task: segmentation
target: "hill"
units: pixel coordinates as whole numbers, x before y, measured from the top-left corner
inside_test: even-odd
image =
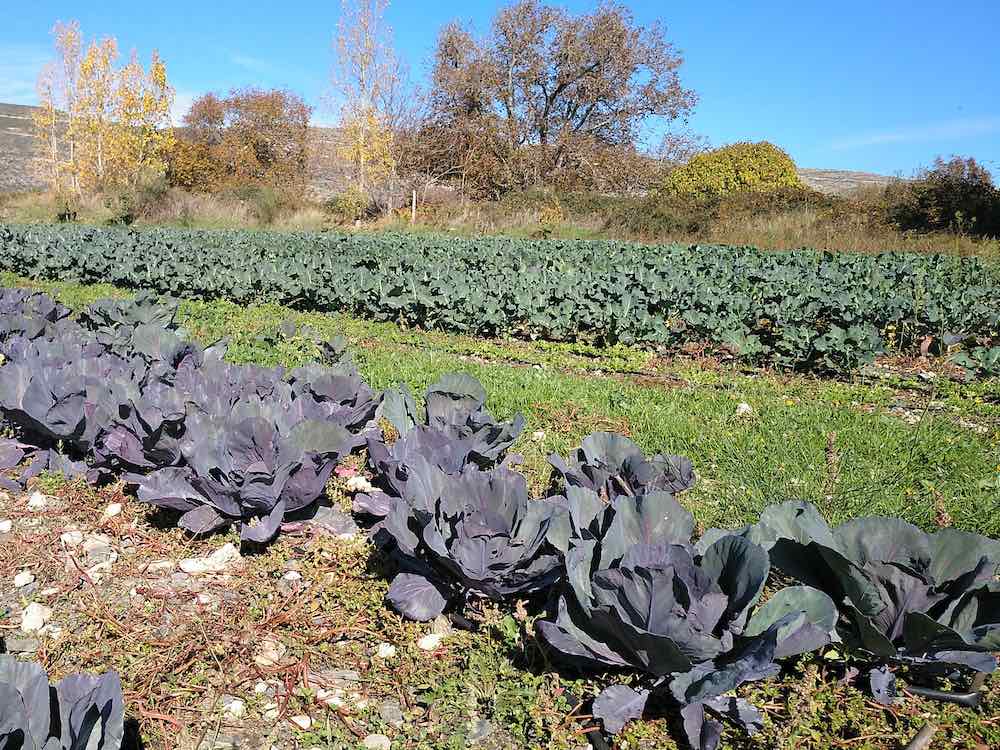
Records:
[[[32,123],[32,113],[37,107],[0,103],[0,192],[18,192],[41,187],[39,181],[32,176],[30,166],[33,146]]]

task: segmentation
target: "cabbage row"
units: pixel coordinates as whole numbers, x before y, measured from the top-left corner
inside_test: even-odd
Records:
[[[468,334],[677,347],[687,342],[710,343],[751,361],[787,368],[849,372],[884,352],[949,354],[969,370],[1000,373],[1000,282],[995,269],[976,259],[895,253],[874,256],[808,251],[769,253],[746,247],[694,246],[647,247],[609,242],[439,238],[398,235],[274,234],[251,232],[218,232],[6,226],[0,228],[0,268],[35,278],[107,283],[194,298],[225,298],[237,302],[270,300],[314,310],[333,311],[410,326]]]
[[[262,545],[279,533],[283,524],[322,500],[331,471],[348,453],[365,448],[371,481],[353,496],[353,508],[392,571],[386,603],[405,618],[424,621],[446,614],[459,623],[476,601],[527,602],[537,615],[536,633],[566,669],[621,676],[594,699],[591,712],[610,734],[649,713],[677,710],[692,748],[714,750],[727,722],[753,733],[764,721],[758,709],[732,693],[742,684],[777,676],[783,660],[835,645],[866,671],[862,682],[877,700],[890,705],[897,697],[897,675],[914,684],[994,671],[1000,643],[1000,541],[949,528],[928,534],[896,518],[860,518],[831,529],[812,504],[794,501],[770,506],[751,527],[695,533],[694,517],[676,499],[697,481],[691,461],[676,455],[648,455],[624,436],[601,432],[588,436],[570,456],[551,456],[552,483],[542,497],[533,496],[511,448],[526,426],[523,416],[500,422],[486,408],[487,393],[473,377],[447,374],[426,391],[421,409],[405,387],[375,394],[361,379],[338,342],[317,342],[327,361],[289,371],[232,365],[223,360],[224,342],[203,349],[176,326],[176,305],[144,294],[131,301],[100,301],[75,317],[44,294],[0,289],[0,412],[15,436],[0,443],[1,481],[16,490],[44,469],[96,482],[122,477],[143,501],[168,509],[191,534],[206,534],[234,524],[247,544]],[[0,725],[0,747],[8,730],[45,738],[52,708],[30,708],[42,698],[43,677],[0,660]],[[114,714],[113,695],[102,688],[85,701],[112,701],[100,716]]]

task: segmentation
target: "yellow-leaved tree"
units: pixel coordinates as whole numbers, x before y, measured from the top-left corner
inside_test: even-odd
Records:
[[[38,82],[40,106],[35,115],[37,171],[54,192],[98,191],[132,185],[147,176],[165,172],[165,156],[173,141],[169,117],[174,95],[169,83],[165,65],[155,51],[148,70],[144,69],[134,52],[125,66],[117,68],[118,46],[113,36],[93,41],[84,49],[79,24],[75,22],[57,23],[54,29],[56,60],[41,71]]]
[[[331,79],[339,105],[340,134],[337,155],[351,167],[354,190],[369,198],[394,177],[396,164],[394,153],[395,131],[406,108],[403,89],[405,70],[391,45],[392,31],[385,22],[384,15],[388,4],[387,0],[342,0],[342,9],[335,42],[335,63]]]
[[[116,72],[114,66],[118,53],[116,39],[109,37],[99,41],[93,41],[81,59],[77,80],[77,89],[74,103],[75,109],[70,119],[70,135],[76,143],[76,157],[72,166],[80,186],[86,190],[101,189],[109,186],[108,176],[112,169],[111,157],[118,125],[115,121]]]
[[[119,73],[115,98],[115,121],[118,126],[113,143],[113,162],[116,170],[115,181],[120,184],[134,184],[145,176],[163,174],[166,169],[166,157],[174,143],[173,130],[170,126],[170,111],[174,96],[168,81],[166,67],[158,53],[154,50],[148,71],[143,68],[134,52],[129,62]]]

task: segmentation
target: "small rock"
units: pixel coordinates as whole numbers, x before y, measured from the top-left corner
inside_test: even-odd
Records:
[[[367,750],[391,750],[391,740],[386,735],[380,734],[370,734],[363,739],[363,747]]]
[[[749,404],[745,402],[742,402],[737,405],[736,412],[736,417],[745,417],[749,416],[754,412],[753,407]]]
[[[242,718],[245,714],[246,709],[245,702],[241,699],[237,697],[229,695],[222,695],[221,700],[223,711],[230,717],[236,719]]]
[[[29,510],[39,511],[45,509],[48,504],[48,498],[42,493],[36,490],[29,498],[27,505]]]
[[[401,728],[404,723],[404,717],[399,702],[395,700],[385,700],[379,707],[379,716],[385,723],[397,729]]]
[[[61,636],[63,632],[63,628],[53,624],[48,624],[41,629],[40,634],[44,635],[54,640],[58,640]]]
[[[396,647],[391,644],[383,642],[379,644],[376,652],[378,657],[382,659],[392,659],[396,654]]]
[[[359,532],[358,526],[350,515],[338,509],[327,506],[319,506],[313,517],[309,519],[308,523],[317,526],[323,531],[342,539],[353,539]]]
[[[316,693],[316,697],[319,702],[324,705],[335,708],[342,706],[345,702],[345,692],[341,689],[337,688],[330,690],[319,688]]]
[[[299,589],[301,586],[302,575],[296,571],[289,571],[282,576],[278,583],[277,588],[279,592],[284,596],[289,596]]]
[[[114,563],[119,557],[112,547],[112,540],[105,535],[99,534],[95,534],[87,537],[83,542],[82,548],[86,557],[86,561],[89,566]]]
[[[63,533],[60,537],[60,541],[67,547],[76,547],[83,543],[83,535],[82,531],[72,530]]]
[[[14,584],[15,588],[22,588],[34,582],[35,577],[29,570],[23,570],[14,576]]]
[[[182,571],[194,575],[205,573],[216,573],[223,572],[231,563],[240,558],[239,550],[231,543],[227,543],[207,557],[195,558],[188,558],[180,561],[179,566]]]
[[[287,647],[279,641],[271,637],[265,637],[261,643],[254,658],[255,663],[259,666],[266,668],[279,664],[287,651]]]
[[[108,518],[114,517],[119,515],[122,511],[122,504],[118,503],[113,503],[108,505],[104,512],[104,516]]]
[[[255,685],[254,692],[259,695],[266,695],[273,698],[276,693],[274,686],[264,681],[260,681]]]
[[[5,519],[0,521],[0,534],[6,534],[11,532],[13,524],[11,520]]]
[[[38,595],[47,597],[55,595],[59,593],[60,589],[52,587],[41,590]]]
[[[432,633],[444,636],[451,634],[452,628],[450,620],[445,615],[439,615],[432,621],[431,630]]]
[[[170,560],[161,560],[149,563],[146,569],[146,573],[158,573],[168,571],[173,571],[177,564]]]
[[[471,731],[468,738],[469,744],[474,744],[482,741],[488,738],[493,732],[493,727],[490,721],[484,719],[480,719],[472,723]]]
[[[311,717],[304,715],[297,715],[299,716],[290,717],[290,721],[301,729],[306,730],[310,729],[312,722]]]
[[[431,633],[424,636],[417,641],[417,644],[420,649],[427,651],[434,651],[439,647],[445,636],[438,633]]]
[[[265,720],[272,721],[276,720],[280,714],[280,710],[278,704],[274,702],[268,702],[263,707],[263,711],[262,715]]]
[[[23,638],[14,636],[9,636],[4,639],[5,648],[8,652],[13,654],[22,653],[33,653],[39,648],[40,644],[37,639],[28,637]]]
[[[532,433],[531,438],[534,442],[540,442],[544,441],[546,434],[544,431],[540,430]]]
[[[23,632],[37,632],[41,630],[52,615],[52,609],[38,603],[34,602],[27,606],[22,615],[21,628]]]

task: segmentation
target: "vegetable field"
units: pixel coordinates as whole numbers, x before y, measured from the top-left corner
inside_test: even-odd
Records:
[[[524,745],[543,746],[545,731],[603,746],[605,736],[633,732],[666,716],[673,742],[702,750],[764,732],[774,695],[750,689],[781,676],[793,693],[819,680],[816,670],[800,676],[801,664],[818,663],[880,711],[897,716],[913,699],[943,688],[976,715],[983,675],[994,670],[1000,643],[1000,541],[952,526],[942,499],[931,533],[896,517],[859,517],[831,526],[816,503],[776,498],[739,528],[703,528],[686,504],[702,480],[697,462],[670,452],[648,452],[615,429],[596,429],[571,448],[548,455],[548,481],[538,484],[514,449],[535,426],[519,413],[495,417],[482,384],[468,373],[444,372],[416,400],[406,386],[373,389],[361,374],[345,341],[289,318],[268,335],[294,346],[302,362],[291,368],[233,361],[230,341],[199,342],[185,329],[177,302],[145,292],[132,299],[102,299],[74,312],[46,294],[6,288],[0,291],[0,413],[8,436],[0,443],[0,483],[36,514],[53,501],[37,490],[54,476],[75,479],[77,487],[112,488],[154,510],[155,524],[115,525],[124,507],[105,511],[105,525],[157,545],[156,535],[202,541],[227,534],[258,562],[296,550],[302,561],[271,585],[291,595],[235,620],[200,586],[188,594],[225,628],[248,619],[262,627],[308,632],[301,662],[283,663],[286,647],[269,636],[240,685],[257,679],[265,716],[288,719],[312,746],[429,747],[423,740],[434,712],[449,704],[437,685],[411,693],[418,676],[411,662],[372,681],[375,690],[391,682],[401,701],[373,721],[395,736],[361,730],[365,707],[345,708],[348,688],[331,687],[361,681],[341,670],[318,692],[309,678],[310,658],[344,659],[318,646],[376,637],[409,621],[436,623],[417,648],[435,653],[448,633],[460,629],[522,681],[542,672],[532,696],[547,695],[545,728],[523,729]],[[150,686],[131,678],[67,676],[50,692],[47,674],[4,657],[0,662],[0,740],[69,747],[76,737],[91,747],[117,750],[124,734],[123,713],[130,710],[149,723],[182,721],[148,706]],[[99,593],[118,559],[110,537],[74,539],[72,529],[56,536],[93,603],[91,616],[126,649],[130,640]],[[180,562],[185,577],[224,573],[242,557],[231,543],[206,556]],[[126,600],[160,613],[186,597],[132,581]],[[365,536],[352,564],[337,543],[319,541],[318,528]],[[21,612],[21,630],[44,632],[45,608],[34,601]],[[209,651],[215,662],[248,649],[247,633]],[[840,471],[835,436],[826,444],[830,494]],[[300,569],[322,589],[324,605],[310,602]],[[997,738],[991,718],[961,733]],[[173,664],[188,670],[193,659],[189,642]],[[368,597],[358,606],[359,570],[368,576]],[[203,678],[188,678],[184,694],[207,690]],[[392,643],[379,643],[377,659],[397,658]],[[868,737],[862,724],[848,728],[845,742]],[[38,526],[38,518],[18,518],[23,534]],[[526,723],[506,704],[495,715]],[[351,614],[345,624],[327,619],[342,608]],[[267,581],[250,574],[247,596]],[[169,632],[158,631],[155,642],[173,648]],[[511,661],[495,655],[508,646],[520,654]],[[16,587],[32,586],[25,568]],[[460,741],[484,731],[478,722]]]
[[[564,242],[381,235],[285,234],[51,227],[9,226],[0,228],[0,265],[4,270],[39,279],[105,283],[199,299],[227,299],[235,302],[272,301],[307,310],[335,311],[416,328],[482,336],[677,347],[687,343],[708,344],[754,363],[767,363],[786,369],[841,373],[852,371],[883,353],[946,355],[970,372],[1000,372],[1000,276],[996,268],[976,259],[894,253],[874,256],[807,251],[771,253],[748,248],[708,246],[640,246],[606,242]]]

